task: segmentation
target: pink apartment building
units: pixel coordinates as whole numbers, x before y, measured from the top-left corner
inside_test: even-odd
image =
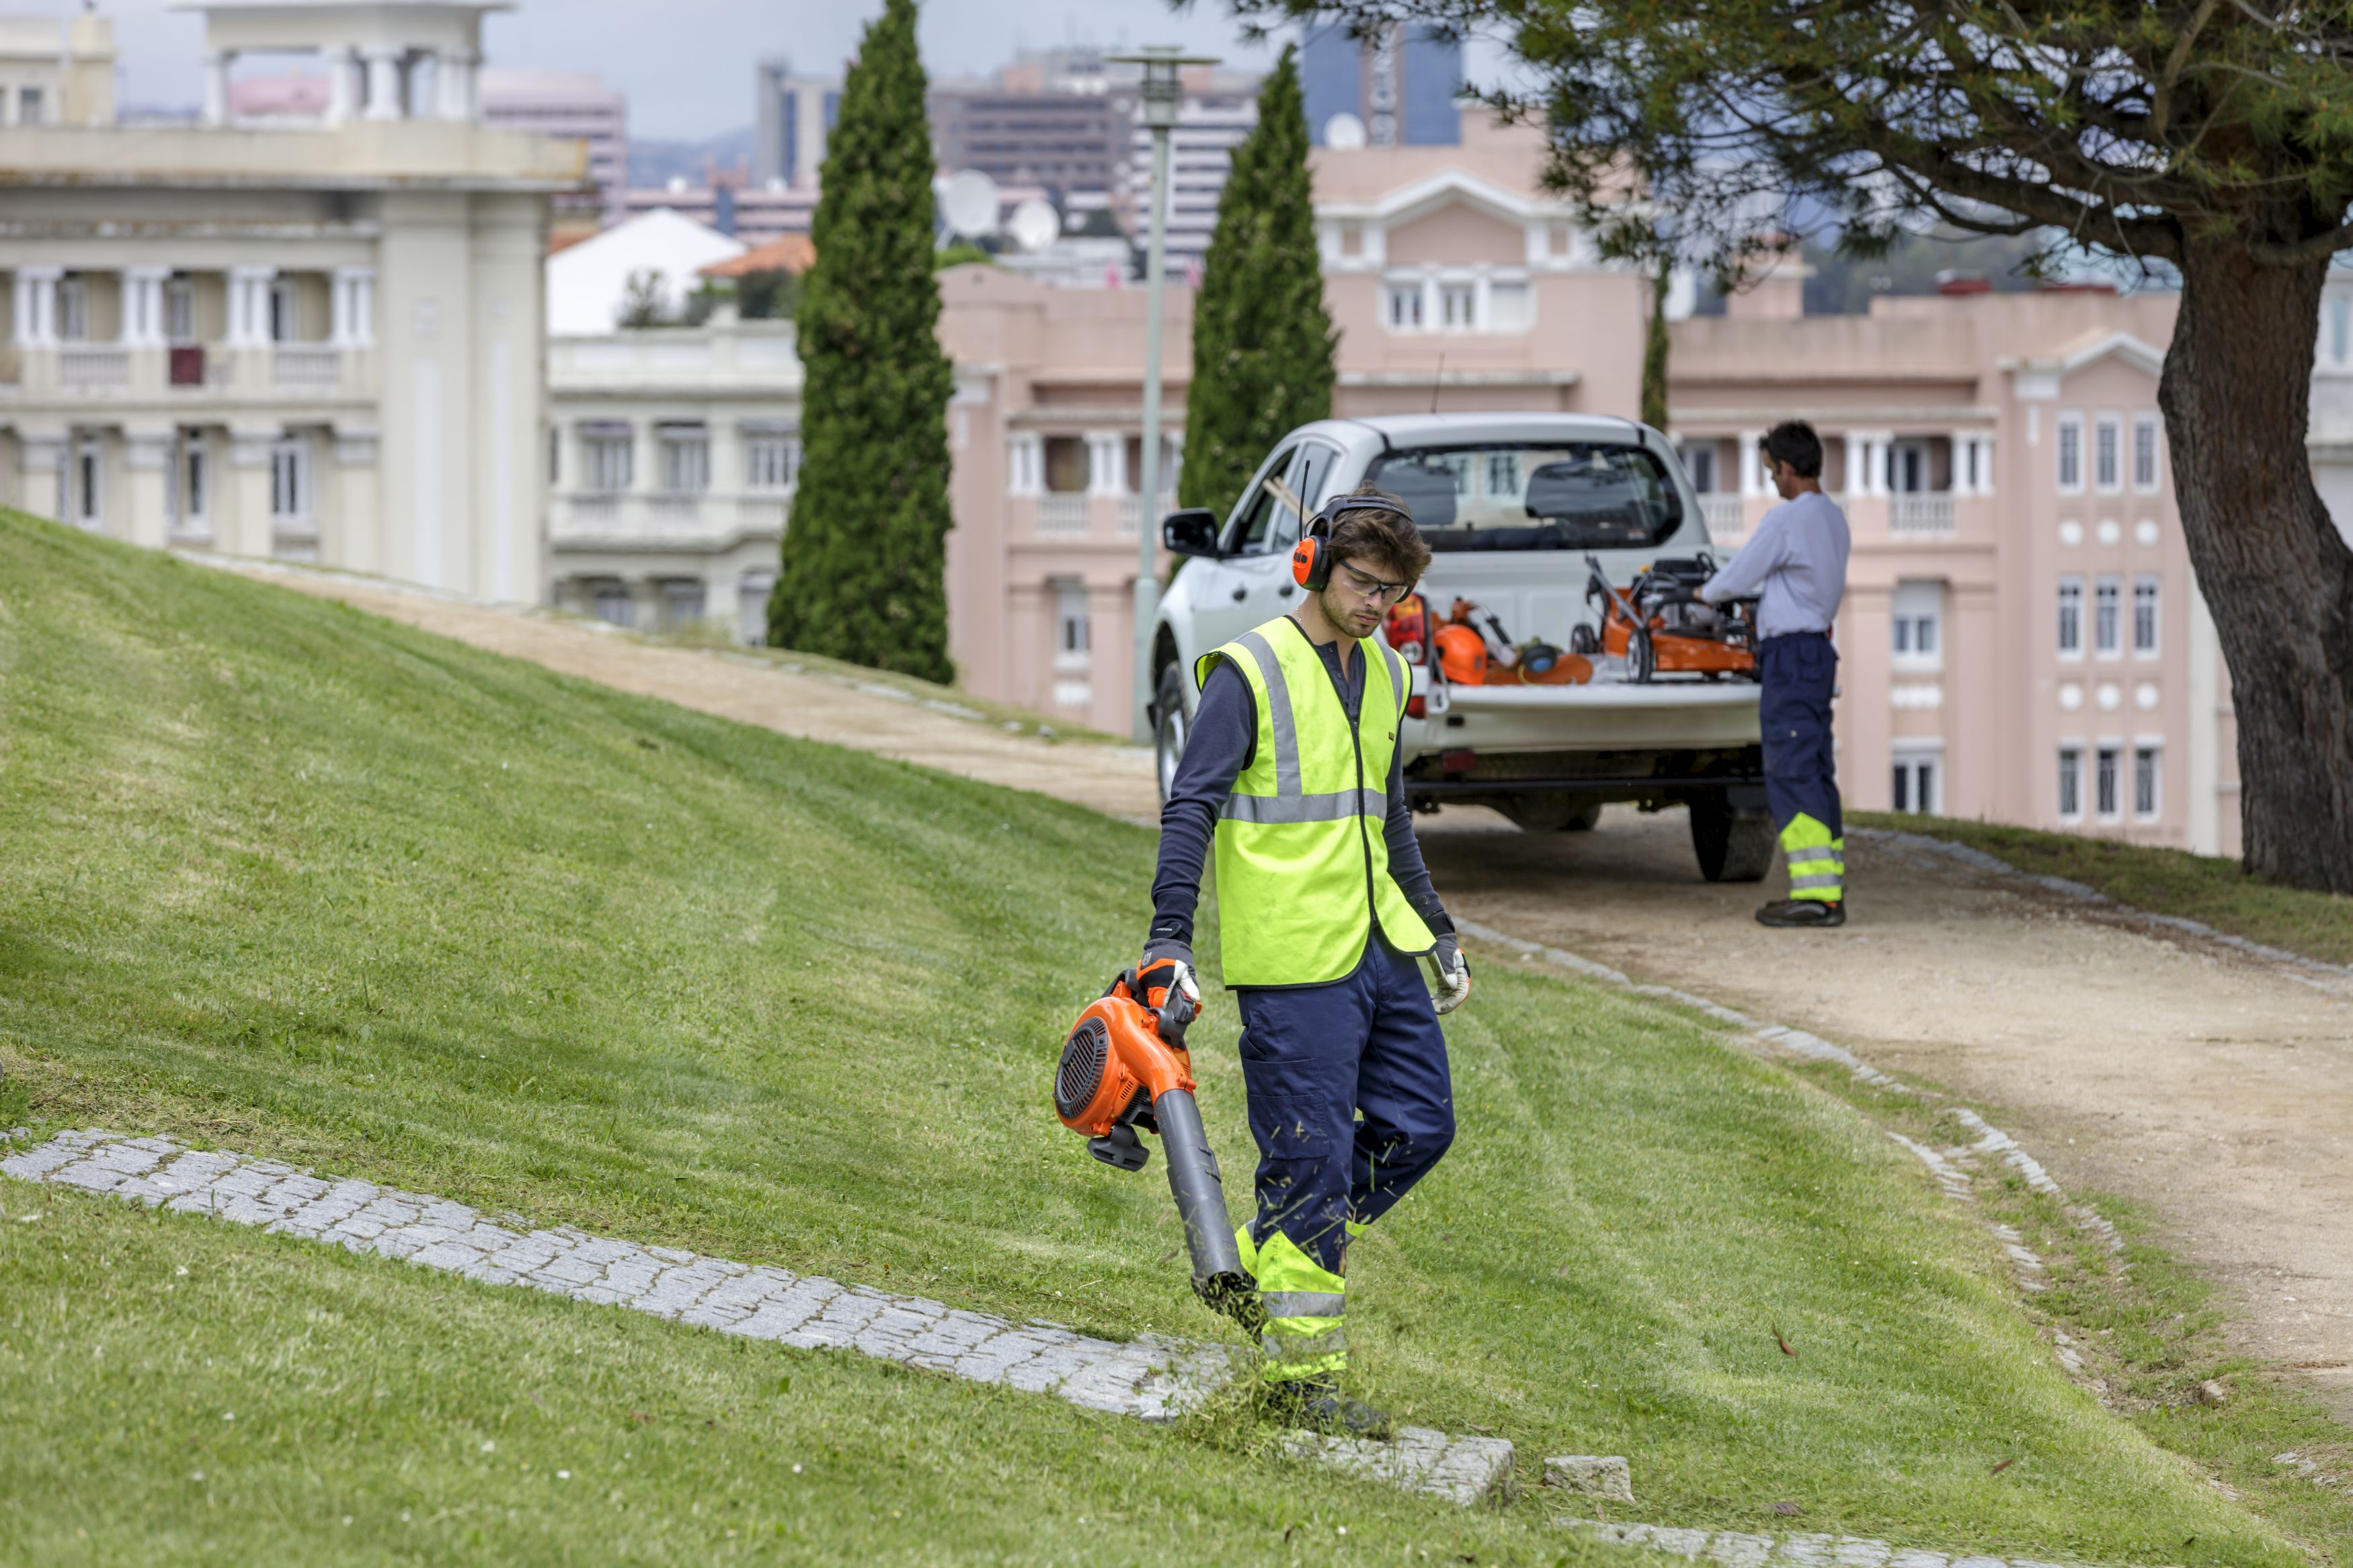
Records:
[[[1732,549],[1770,502],[1756,472],[1755,444],[1777,419],[1810,418],[1831,447],[1826,476],[1855,528],[1850,595],[1837,635],[1845,661],[1838,723],[1841,781],[1851,803],[2070,827],[2221,854],[2237,853],[2234,750],[2221,658],[2179,535],[2154,396],[2173,300],[2084,290],[1880,300],[1869,316],[1804,317],[1794,269],[1736,299],[1728,314],[1675,325],[1670,413],[1720,553]],[[949,543],[952,641],[965,679],[976,691],[1126,732],[1136,531],[1168,507],[1139,497],[1143,290],[1060,289],[976,266],[944,275],[941,335],[958,368],[951,423],[956,527]],[[1640,277],[1598,259],[1567,207],[1537,191],[1538,140],[1466,113],[1462,144],[1315,152],[1316,215],[1332,315],[1341,332],[1335,414],[1526,408],[1634,414],[1648,288]],[[1178,446],[1189,353],[1190,295],[1169,290],[1163,400]]]
[[[1963,282],[1937,298],[1879,298],[1867,316],[1803,317],[1798,276],[1771,278],[1719,318],[1692,318],[1675,326],[1670,416],[1717,540],[1731,549],[1773,500],[1757,470],[1756,446],[1769,423],[1792,416],[1813,421],[1830,449],[1823,479],[1846,509],[1855,541],[1838,639],[1843,658],[1837,726],[1842,791],[1856,807],[1918,810],[2095,832],[2212,854],[2238,853],[2235,745],[2218,640],[2192,578],[2168,476],[2155,389],[2176,301],[2163,293],[2121,298],[2101,289],[1997,295]]]
[[[965,683],[982,695],[1070,713],[1077,722],[1127,732],[1137,528],[1174,503],[1142,506],[1140,368],[1144,360],[1145,290],[1060,289],[976,265],[944,273],[941,339],[956,364],[957,390],[949,413],[956,525],[947,545],[952,647]],[[1637,402],[1646,283],[1628,270],[1600,264],[1564,204],[1535,192],[1537,143],[1468,112],[1461,144],[1314,152],[1317,220],[1331,313],[1340,331],[1336,414],[1496,408],[1631,412]],[[1191,291],[1172,283],[1165,318],[1164,398],[1172,456],[1179,446],[1190,363]],[[1175,461],[1162,465],[1173,494]]]

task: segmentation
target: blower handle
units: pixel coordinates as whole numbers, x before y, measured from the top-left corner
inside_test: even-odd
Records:
[[[1115,984],[1124,988],[1128,996],[1152,1012],[1160,1038],[1173,1048],[1184,1051],[1186,1032],[1200,1011],[1197,998],[1187,996],[1173,984],[1176,961],[1166,958],[1153,961],[1124,973]]]

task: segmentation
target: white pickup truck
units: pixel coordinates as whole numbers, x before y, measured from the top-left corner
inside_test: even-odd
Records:
[[[1165,542],[1186,562],[1159,604],[1154,639],[1152,721],[1165,796],[1198,696],[1191,673],[1197,656],[1285,611],[1297,601],[1288,557],[1303,522],[1327,499],[1368,482],[1406,500],[1434,557],[1419,590],[1437,619],[1460,597],[1494,614],[1514,641],[1588,647],[1602,607],[1588,599],[1588,555],[1621,587],[1654,557],[1695,555],[1709,546],[1700,504],[1667,439],[1641,424],[1597,416],[1494,413],[1330,419],[1301,426],[1277,444],[1227,520],[1199,508],[1173,513],[1162,523]],[[1449,682],[1430,653],[1412,667],[1414,698],[1400,738],[1407,790],[1418,810],[1461,803],[1493,806],[1528,832],[1590,829],[1606,801],[1687,806],[1699,868],[1709,880],[1757,881],[1769,869],[1774,843],[1762,782],[1757,686],[1746,679],[1638,679],[1623,661],[1596,655],[1594,679],[1583,685],[1474,685]]]

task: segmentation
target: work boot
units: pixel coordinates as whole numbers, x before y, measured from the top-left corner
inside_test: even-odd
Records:
[[[1790,899],[1770,902],[1759,908],[1754,915],[1757,922],[1767,927],[1788,929],[1829,929],[1841,926],[1846,922],[1842,900]]]
[[[1268,1385],[1278,1409],[1308,1428],[1331,1435],[1368,1438],[1387,1438],[1392,1427],[1388,1414],[1339,1393],[1335,1380],[1327,1375],[1317,1375]]]

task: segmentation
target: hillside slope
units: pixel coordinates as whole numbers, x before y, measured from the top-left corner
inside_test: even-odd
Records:
[[[1220,1333],[1183,1289],[1165,1185],[1096,1167],[1046,1105],[1060,1032],[1143,929],[1151,835],[1071,807],[743,727],[548,674],[280,591],[0,514],[0,1117],[174,1133],[588,1229],[811,1271],[1105,1332]],[[1463,1136],[1451,1160],[1357,1251],[1355,1342],[1364,1386],[1412,1420],[1496,1428],[1523,1453],[1627,1452],[1648,1518],[1783,1530],[1790,1500],[1809,1528],[2103,1562],[2292,1563],[2289,1544],[2070,1385],[2007,1295],[1993,1249],[1849,1108],[1652,1006],[1487,964],[1472,1005],[1450,1022]],[[193,1238],[190,1219],[100,1216],[62,1198],[82,1247],[18,1238],[0,1366],[0,1420],[33,1437],[0,1451],[0,1532],[54,1529],[71,1495],[53,1458],[124,1356],[150,1368],[151,1423],[122,1462],[164,1466],[214,1420],[211,1373],[170,1347],[280,1326],[309,1349],[251,1371],[290,1380],[335,1344],[295,1331],[340,1310],[384,1316],[383,1385],[441,1443],[513,1397],[510,1365],[568,1340],[630,1346],[641,1376],[744,1354],[688,1332],[424,1282],[266,1238]],[[1540,1498],[1472,1521],[1252,1458],[1202,1432],[1104,1436],[1214,1478],[1177,1506],[1201,1550],[1280,1549],[1271,1520],[1345,1500],[1409,1529],[1472,1533],[1508,1554],[1567,1552]],[[934,1508],[1010,1510],[1021,1489],[1082,1497],[1096,1468],[1065,1436],[1095,1418],[990,1394],[923,1495]],[[248,1260],[276,1283],[227,1303],[161,1289],[113,1318],[58,1308],[77,1289],[132,1289],[90,1270],[100,1255],[155,1265],[182,1243]],[[849,1458],[891,1450],[872,1370],[779,1352],[766,1367],[842,1389],[832,1439]],[[1197,1030],[1206,1105],[1241,1204],[1248,1163],[1229,1003]],[[774,1469],[786,1447],[711,1436],[699,1462]],[[372,1500],[395,1485],[375,1450],[357,1440],[336,1449]],[[867,1551],[923,1556],[944,1524],[888,1526]],[[468,1353],[439,1353],[429,1303],[446,1300]],[[642,1507],[687,1510],[693,1480]],[[990,1447],[1037,1459],[1025,1481]],[[197,1502],[157,1490],[158,1519]],[[927,1410],[969,1397],[925,1385]]]

